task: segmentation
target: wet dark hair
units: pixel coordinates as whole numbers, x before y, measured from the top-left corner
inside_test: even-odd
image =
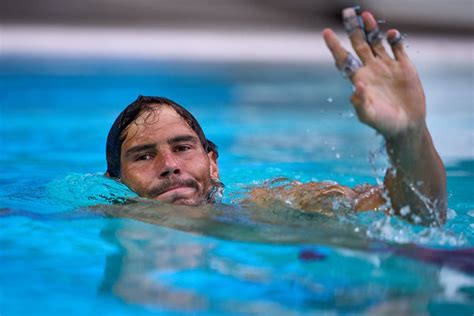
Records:
[[[171,100],[163,97],[147,96],[143,96],[139,95],[137,99],[125,108],[119,115],[114,122],[108,134],[106,146],[107,174],[111,177],[120,177],[120,167],[121,163],[120,159],[121,153],[121,147],[123,142],[127,135],[124,131],[143,111],[153,111],[156,105],[166,105],[172,107],[186,122],[197,135],[204,149],[208,153],[212,151],[218,156],[218,150],[216,145],[205,137],[204,133],[200,125],[193,115],[182,106]]]

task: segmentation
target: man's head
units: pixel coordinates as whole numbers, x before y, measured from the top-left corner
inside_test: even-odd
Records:
[[[217,162],[218,153],[216,147],[211,141],[207,140],[199,124],[192,114],[182,107],[171,100],[159,97],[149,97],[139,96],[137,100],[128,106],[117,118],[111,128],[107,140],[106,152],[107,160],[107,175],[119,179],[131,189],[141,196],[155,199],[170,203],[192,205],[197,205],[211,200],[219,178]]]

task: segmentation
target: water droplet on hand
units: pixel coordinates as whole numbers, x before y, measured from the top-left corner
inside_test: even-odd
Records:
[[[333,102],[333,98],[330,97],[325,100],[329,103],[332,103]]]

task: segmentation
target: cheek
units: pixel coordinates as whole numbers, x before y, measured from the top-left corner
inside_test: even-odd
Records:
[[[140,170],[135,170],[132,168],[128,168],[126,167],[122,169],[122,182],[126,185],[132,190],[140,195],[146,194],[146,189],[150,186],[153,180],[150,172],[144,172]]]
[[[204,157],[202,157],[198,160],[190,161],[188,167],[189,165],[188,170],[190,170],[195,178],[199,180],[204,183],[204,184],[209,182],[210,178],[210,167],[209,160]]]

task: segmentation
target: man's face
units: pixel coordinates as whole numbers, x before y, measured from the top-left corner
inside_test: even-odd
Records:
[[[127,127],[126,135],[121,148],[121,179],[124,184],[141,196],[155,199],[169,203],[191,205],[198,205],[205,202],[212,187],[211,178],[219,179],[216,154],[214,152],[206,153],[197,135],[174,109],[166,105],[161,105],[150,111],[145,111],[140,114],[135,121]]]

